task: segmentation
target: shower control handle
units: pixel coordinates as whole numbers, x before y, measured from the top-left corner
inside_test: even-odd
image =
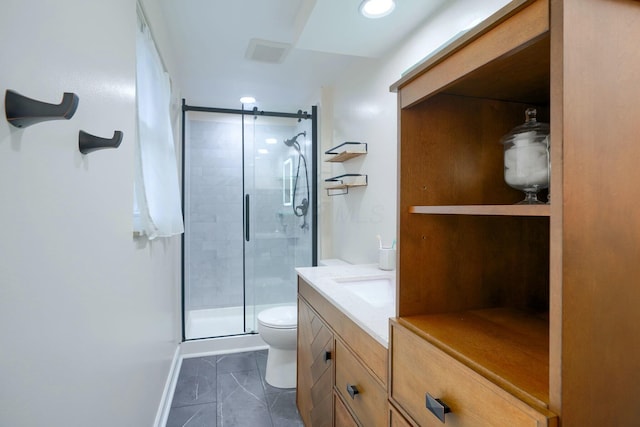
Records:
[[[250,240],[250,198],[249,194],[246,194],[245,197],[245,239],[248,243]]]

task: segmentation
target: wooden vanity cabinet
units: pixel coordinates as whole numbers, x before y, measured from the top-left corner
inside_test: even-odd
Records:
[[[417,427],[443,424],[427,407],[427,392],[449,426],[556,426],[569,427],[640,425],[640,408],[636,401],[640,391],[640,261],[640,169],[636,163],[640,156],[640,85],[636,76],[640,75],[640,2],[629,0],[517,0],[459,40],[407,73],[391,88],[399,94],[399,203],[397,319],[391,321],[389,398],[393,407]],[[551,124],[551,204],[517,205],[524,195],[505,184],[501,137],[523,122],[527,107],[537,108],[539,120]]]
[[[298,299],[298,306],[297,373],[297,405],[302,419],[306,426],[332,426],[332,420],[333,402],[332,398],[334,381],[334,363],[333,358],[335,341],[332,331],[304,300]]]
[[[388,350],[378,342],[302,279],[298,278],[298,317],[297,402],[298,409],[306,427],[330,426],[339,427],[361,426],[372,427],[387,427],[388,409],[387,394]]]

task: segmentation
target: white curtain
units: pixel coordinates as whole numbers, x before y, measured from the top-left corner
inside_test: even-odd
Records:
[[[159,237],[166,237],[183,233],[184,229],[181,207],[177,162],[170,115],[171,91],[169,76],[165,71],[147,26],[143,22],[139,22],[136,38],[137,72],[137,109],[138,113],[135,176],[134,231],[146,235],[150,240]]]

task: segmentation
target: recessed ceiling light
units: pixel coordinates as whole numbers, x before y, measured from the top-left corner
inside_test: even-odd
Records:
[[[257,100],[253,97],[250,96],[240,97],[240,102],[243,104],[254,104],[256,101]]]
[[[267,138],[265,142],[268,144],[277,144],[277,139],[275,138]]]
[[[385,16],[389,14],[394,10],[395,6],[395,0],[363,0],[359,7],[359,10],[362,15],[368,18],[379,18]]]
[[[258,149],[258,153],[263,154],[268,154],[269,151],[266,149],[260,148],[262,149]]]

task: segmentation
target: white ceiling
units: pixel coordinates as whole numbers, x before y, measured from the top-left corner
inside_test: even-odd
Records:
[[[373,20],[362,17],[358,12],[359,0],[158,0],[163,10],[178,64],[176,79],[189,105],[231,108],[240,108],[239,97],[247,95],[255,96],[259,109],[270,111],[295,111],[308,108],[321,86],[331,85],[344,69],[357,61],[369,61],[385,54],[437,10],[450,0],[397,0],[394,12],[386,17]],[[290,44],[291,48],[281,63],[258,62],[244,57],[251,39]]]

